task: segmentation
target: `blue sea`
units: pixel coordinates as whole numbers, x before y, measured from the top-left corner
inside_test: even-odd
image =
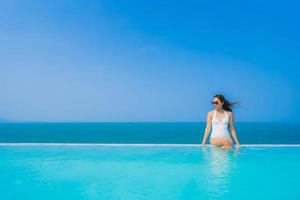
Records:
[[[0,143],[12,142],[29,143],[132,143],[147,144],[151,143],[158,144],[199,144],[201,143],[205,127],[205,123],[195,122],[122,122],[104,122],[102,123],[0,123]],[[300,144],[300,123],[282,123],[278,122],[262,123],[236,123],[235,128],[241,144]]]
[[[183,123],[0,123],[0,200],[112,200],[200,200],[280,200],[284,199],[295,200],[300,199],[299,183],[300,175],[300,145],[277,145],[281,144],[300,144],[299,132],[300,128],[299,124],[275,123],[236,123],[236,131],[242,144],[274,144],[266,146],[247,145],[226,150],[210,146],[188,145],[183,144],[199,144],[202,139],[205,124],[199,123]],[[111,146],[102,145],[102,143],[115,143]],[[158,144],[153,146],[144,144]],[[176,146],[170,144],[182,144]],[[137,146],[132,143],[143,145]]]

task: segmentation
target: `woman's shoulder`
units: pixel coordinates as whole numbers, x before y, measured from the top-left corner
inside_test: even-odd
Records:
[[[230,111],[225,111],[230,117],[232,114],[232,112]]]
[[[208,111],[207,115],[212,116],[214,112],[214,110],[210,110],[212,111]]]

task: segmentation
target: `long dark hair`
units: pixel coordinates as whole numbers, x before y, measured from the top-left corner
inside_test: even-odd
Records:
[[[232,112],[232,109],[235,104],[238,104],[238,102],[233,102],[229,101],[221,94],[217,94],[213,97],[216,98],[218,98],[223,104],[224,102],[223,107],[224,110]]]

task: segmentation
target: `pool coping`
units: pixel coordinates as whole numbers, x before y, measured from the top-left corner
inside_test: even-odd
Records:
[[[142,144],[136,143],[0,143],[0,146],[112,146],[110,147],[119,146],[138,147],[138,146],[145,147],[201,147],[201,145],[199,144],[156,144],[140,143]],[[243,144],[239,146],[242,147],[300,147],[300,144]],[[213,145],[208,144],[204,146],[211,146]]]

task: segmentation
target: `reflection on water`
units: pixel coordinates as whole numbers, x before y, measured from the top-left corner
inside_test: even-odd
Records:
[[[222,197],[229,193],[230,186],[232,179],[232,173],[235,168],[236,162],[235,156],[239,154],[238,149],[232,150],[225,150],[218,147],[202,147],[203,154],[205,161],[205,170],[204,174],[206,175],[206,188],[208,192],[210,199],[214,199]]]
[[[46,147],[33,148],[28,147],[15,150],[15,148],[0,149],[1,161],[0,159],[1,173],[0,187],[5,188],[1,194],[3,200],[14,199],[36,199],[35,197],[42,199],[124,199],[153,199],[158,200],[191,199],[235,199],[231,197],[233,185],[232,179],[235,168],[236,160],[234,151],[228,151],[221,149],[208,147],[186,148],[180,147],[176,148],[122,147],[93,148],[89,147]]]

